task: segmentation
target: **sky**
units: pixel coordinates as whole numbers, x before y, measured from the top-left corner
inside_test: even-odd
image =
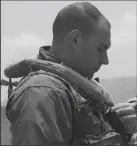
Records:
[[[23,59],[31,58],[35,58],[39,52],[39,48],[44,45],[51,45],[52,39],[52,25],[55,18],[58,12],[65,6],[76,1],[2,1],[1,4],[1,78],[6,78],[3,73],[5,67],[13,62],[19,61]],[[112,44],[108,52],[109,61],[109,65],[103,66],[99,72],[94,75],[102,78],[106,78],[106,79],[118,77],[132,76],[136,76],[136,15],[136,1],[89,1],[99,9],[106,17],[110,22],[112,27],[111,30],[111,38]],[[2,89],[4,95],[5,93],[4,89]]]

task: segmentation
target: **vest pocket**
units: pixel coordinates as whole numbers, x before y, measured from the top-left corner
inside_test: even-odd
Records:
[[[81,138],[85,137],[85,135],[100,135],[101,133],[101,123],[96,115],[95,115],[91,112],[90,112],[88,108],[85,105],[83,106],[78,107],[78,111],[77,109],[75,120],[76,118],[75,122],[76,121],[75,125],[76,131],[76,137]]]

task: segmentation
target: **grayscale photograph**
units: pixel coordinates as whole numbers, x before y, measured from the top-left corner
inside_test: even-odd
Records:
[[[117,145],[122,146],[137,146],[137,108],[136,65],[136,34],[137,30],[136,26],[137,16],[136,1],[3,1],[1,3],[1,78],[0,82],[1,88],[1,145],[30,145],[59,146],[113,146]]]

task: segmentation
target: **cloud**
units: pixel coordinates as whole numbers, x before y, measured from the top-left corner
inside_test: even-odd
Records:
[[[129,45],[127,46],[131,45],[134,46],[132,45],[136,46],[136,14],[132,12],[125,12],[123,16],[119,21],[115,22],[115,25],[112,26],[112,45],[117,46],[125,46]]]
[[[35,58],[37,56],[39,49],[41,46],[49,44],[49,42],[45,42],[43,38],[35,34],[29,33],[24,33],[17,36],[12,37],[2,36],[1,45],[1,78],[5,78],[4,73],[4,68],[8,65],[13,63],[14,62],[19,61],[23,59],[31,58]],[[8,89],[7,87],[1,87],[1,99],[2,103],[0,104],[5,104],[7,101],[8,97],[7,93]]]
[[[16,49],[16,51],[19,50],[20,52],[20,48],[25,48],[29,49],[29,47],[39,47],[39,46],[44,44],[45,43],[43,38],[40,37],[34,34],[28,33],[23,33],[17,36],[13,37],[10,37],[12,38],[6,36],[2,36],[2,47],[3,53],[6,49],[6,51],[10,51],[10,49],[13,53]]]
[[[13,62],[23,60],[21,59],[34,58],[37,56],[39,49],[39,47],[43,46],[48,44],[48,42],[45,42],[43,38],[35,34],[29,33],[24,33],[17,36],[13,37],[2,36],[1,45],[1,55],[2,53],[1,62],[2,67],[1,65],[2,77],[3,75],[3,71],[5,67]]]
[[[43,43],[43,39],[42,39],[36,35],[35,34],[31,34],[27,33],[27,34],[24,33],[20,35],[13,38],[3,37],[5,39],[3,41],[4,45],[10,46],[15,48],[24,47],[33,47],[38,46]]]
[[[136,21],[136,14],[132,12],[128,12],[130,11],[126,12],[122,18],[120,23],[123,24],[127,23],[126,24],[125,26],[131,25],[129,26],[134,25],[135,27]]]

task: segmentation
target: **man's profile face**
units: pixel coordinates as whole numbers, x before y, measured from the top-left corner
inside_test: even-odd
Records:
[[[79,49],[79,55],[78,53],[79,58],[79,62],[81,67],[81,75],[82,73],[85,77],[92,78],[95,72],[97,72],[103,64],[106,65],[109,63],[107,54],[107,50],[110,46],[111,42],[110,41],[110,30],[109,30],[103,26],[101,22],[100,21],[100,25],[99,25],[97,30],[90,36],[87,39],[83,38],[82,42]]]

